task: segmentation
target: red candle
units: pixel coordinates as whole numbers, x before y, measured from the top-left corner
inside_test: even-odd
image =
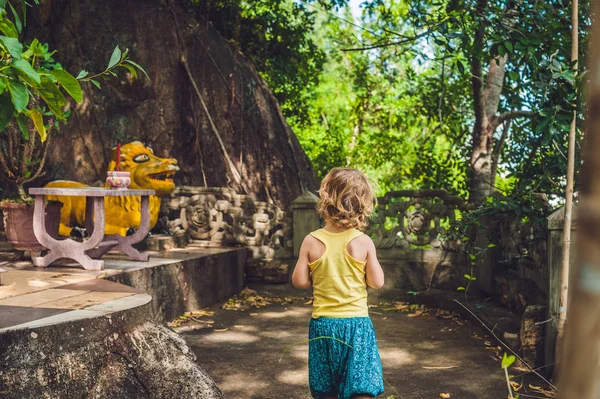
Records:
[[[121,144],[120,141],[117,145],[116,156],[116,165],[115,170],[119,171],[120,169],[121,151]]]

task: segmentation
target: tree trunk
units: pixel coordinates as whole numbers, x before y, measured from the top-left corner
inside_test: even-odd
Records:
[[[504,76],[505,72],[506,56],[491,60],[485,80],[485,87],[482,83],[482,75],[480,66],[473,74],[473,81],[477,80],[477,83],[473,82],[476,113],[476,118],[472,138],[473,145],[472,149],[471,160],[470,201],[475,204],[482,204],[491,193],[495,178],[492,173],[493,167],[493,135],[497,127],[495,115],[498,111]]]
[[[575,145],[576,133],[577,111],[574,111],[568,138],[568,158],[566,180],[566,186],[564,216],[564,224],[562,250],[562,263],[560,301],[558,321],[557,325],[556,362],[560,368],[561,356],[561,349],[564,339],[564,330],[567,317],[567,313],[570,267],[570,251],[573,201],[574,181]],[[572,37],[571,60],[577,62],[578,58],[578,0],[573,0],[572,5]],[[558,366],[553,369],[558,371]]]
[[[600,64],[600,23],[595,19],[592,28],[589,65],[591,70],[588,75],[589,83],[586,88],[589,94],[588,103],[586,141],[584,160],[581,178],[581,199],[579,208],[576,261],[571,267],[568,307],[564,345],[561,351],[561,360],[559,374],[560,399],[597,399],[600,388],[600,307],[600,178],[597,173],[600,168]],[[599,15],[600,3],[594,1],[594,15]]]

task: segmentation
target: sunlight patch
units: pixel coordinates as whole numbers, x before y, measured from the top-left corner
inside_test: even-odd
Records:
[[[379,348],[381,358],[384,368],[389,367],[394,367],[406,365],[415,362],[416,358],[415,356],[404,350],[395,348],[387,348],[385,349]]]
[[[215,332],[209,335],[202,337],[202,340],[208,342],[220,343],[224,342],[245,343],[249,343],[256,342],[261,339],[257,336],[242,332],[228,331],[224,332]]]
[[[308,380],[308,374],[307,369],[303,368],[299,370],[286,370],[282,372],[276,377],[278,381],[287,384],[305,386]]]

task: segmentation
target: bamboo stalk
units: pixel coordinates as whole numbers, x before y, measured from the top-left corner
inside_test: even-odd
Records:
[[[600,377],[600,179],[598,172],[600,165],[600,107],[600,49],[598,45],[600,41],[600,23],[595,19],[592,29],[589,66],[588,103],[585,157],[581,179],[581,198],[579,207],[578,234],[576,253],[576,261],[572,266],[571,291],[568,306],[568,319],[566,326],[563,349],[561,355],[562,359],[559,372],[560,399],[597,399],[599,393]],[[599,1],[593,2],[594,15],[599,15],[600,9]]]
[[[563,232],[561,285],[560,294],[559,311],[557,327],[556,358],[556,363],[560,365],[561,360],[560,356],[564,337],[564,330],[567,314],[570,266],[570,250],[572,219],[574,180],[575,147],[577,111],[573,111],[573,117],[570,128],[568,139],[567,169],[564,217],[564,227]],[[576,63],[578,59],[578,0],[572,0],[572,35],[571,60]]]

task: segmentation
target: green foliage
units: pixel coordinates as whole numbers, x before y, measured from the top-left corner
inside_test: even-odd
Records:
[[[307,100],[313,93],[323,61],[323,51],[316,46],[310,35],[313,29],[314,15],[310,2],[286,0],[189,0],[194,11],[212,23],[215,28],[227,39],[236,45],[247,56],[252,60],[257,70],[267,83],[280,103],[285,116],[306,116]]]
[[[121,52],[118,46],[114,49],[107,68],[101,72],[92,76],[83,70],[76,78],[67,71],[53,58],[55,51],[50,51],[48,44],[41,43],[35,38],[27,43],[19,36],[26,21],[26,1],[15,1],[11,2],[4,0],[0,2],[0,162],[2,178],[17,185],[21,198],[26,197],[22,184],[33,180],[42,174],[46,154],[45,143],[48,138],[50,130],[57,125],[56,120],[66,121],[69,113],[65,109],[69,97],[78,102],[83,101],[83,92],[80,82],[90,82],[99,87],[98,79],[106,79],[111,76],[117,76],[115,69],[121,67],[126,69],[136,77],[138,70],[146,74],[142,67],[129,59],[127,50]],[[15,5],[21,6],[22,14],[17,11]]]

